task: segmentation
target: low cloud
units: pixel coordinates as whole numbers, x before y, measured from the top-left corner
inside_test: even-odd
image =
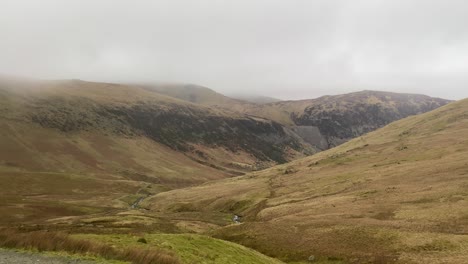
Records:
[[[41,1],[7,0],[2,2],[0,10],[0,73],[52,79],[77,78],[88,80],[120,82],[150,82],[167,81],[194,83],[210,87],[224,93],[252,93],[288,99],[306,98],[369,89],[421,93],[453,99],[468,97],[468,15],[468,2],[460,0],[359,0],[353,1],[315,0],[256,0],[222,1],[213,0],[121,1],[116,0],[84,1],[45,0]]]

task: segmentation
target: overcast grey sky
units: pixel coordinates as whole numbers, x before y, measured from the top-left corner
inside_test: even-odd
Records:
[[[268,0],[170,0],[164,1],[72,0],[0,0],[0,73],[51,79],[75,78],[88,80],[122,82],[137,82],[170,81],[200,84],[224,93],[254,93],[286,99],[310,98],[326,94],[334,94],[367,89],[420,93],[452,99],[468,98],[468,1],[460,0]]]

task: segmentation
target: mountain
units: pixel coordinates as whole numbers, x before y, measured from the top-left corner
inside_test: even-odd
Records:
[[[171,216],[172,220],[184,216],[184,221],[203,221],[207,230],[214,236],[239,243],[271,256],[287,261],[306,261],[310,258],[327,263],[468,263],[468,219],[466,209],[468,205],[468,99],[452,103],[430,112],[402,119],[329,150],[285,164],[231,179],[216,181],[199,186],[164,192],[151,197],[142,204],[152,212]],[[242,224],[231,224],[230,219],[234,214],[242,216]],[[213,231],[213,225],[219,226]]]
[[[374,130],[399,119],[433,110],[450,102],[450,100],[429,97],[424,95],[371,91],[364,91],[340,95],[319,97],[315,99],[292,101],[283,101],[268,103],[255,103],[248,99],[242,100],[236,100],[217,93],[209,88],[192,85],[167,85],[154,89],[167,95],[183,100],[217,108],[228,110],[272,120],[290,128],[306,142],[318,149],[325,150],[343,143],[351,139]]]

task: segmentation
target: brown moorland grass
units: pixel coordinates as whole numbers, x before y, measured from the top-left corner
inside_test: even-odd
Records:
[[[12,229],[2,229],[0,232],[0,247],[11,248],[17,248],[42,251],[63,251],[68,253],[90,255],[111,259],[126,261],[138,264],[176,264],[180,263],[179,259],[170,252],[156,248],[146,249],[134,247],[115,248],[109,245],[95,241],[71,238],[66,233],[59,233],[42,231],[22,232]]]

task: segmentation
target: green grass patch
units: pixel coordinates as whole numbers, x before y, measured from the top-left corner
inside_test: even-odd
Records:
[[[117,248],[131,246],[135,246],[143,248],[158,248],[170,251],[175,253],[183,263],[224,263],[228,264],[247,263],[260,263],[258,264],[283,263],[275,259],[266,256],[253,250],[237,244],[201,235],[189,234],[148,234],[140,236],[136,235],[105,235],[83,234],[73,236],[80,239],[94,240],[112,245]],[[144,238],[147,243],[141,243],[137,241]]]

